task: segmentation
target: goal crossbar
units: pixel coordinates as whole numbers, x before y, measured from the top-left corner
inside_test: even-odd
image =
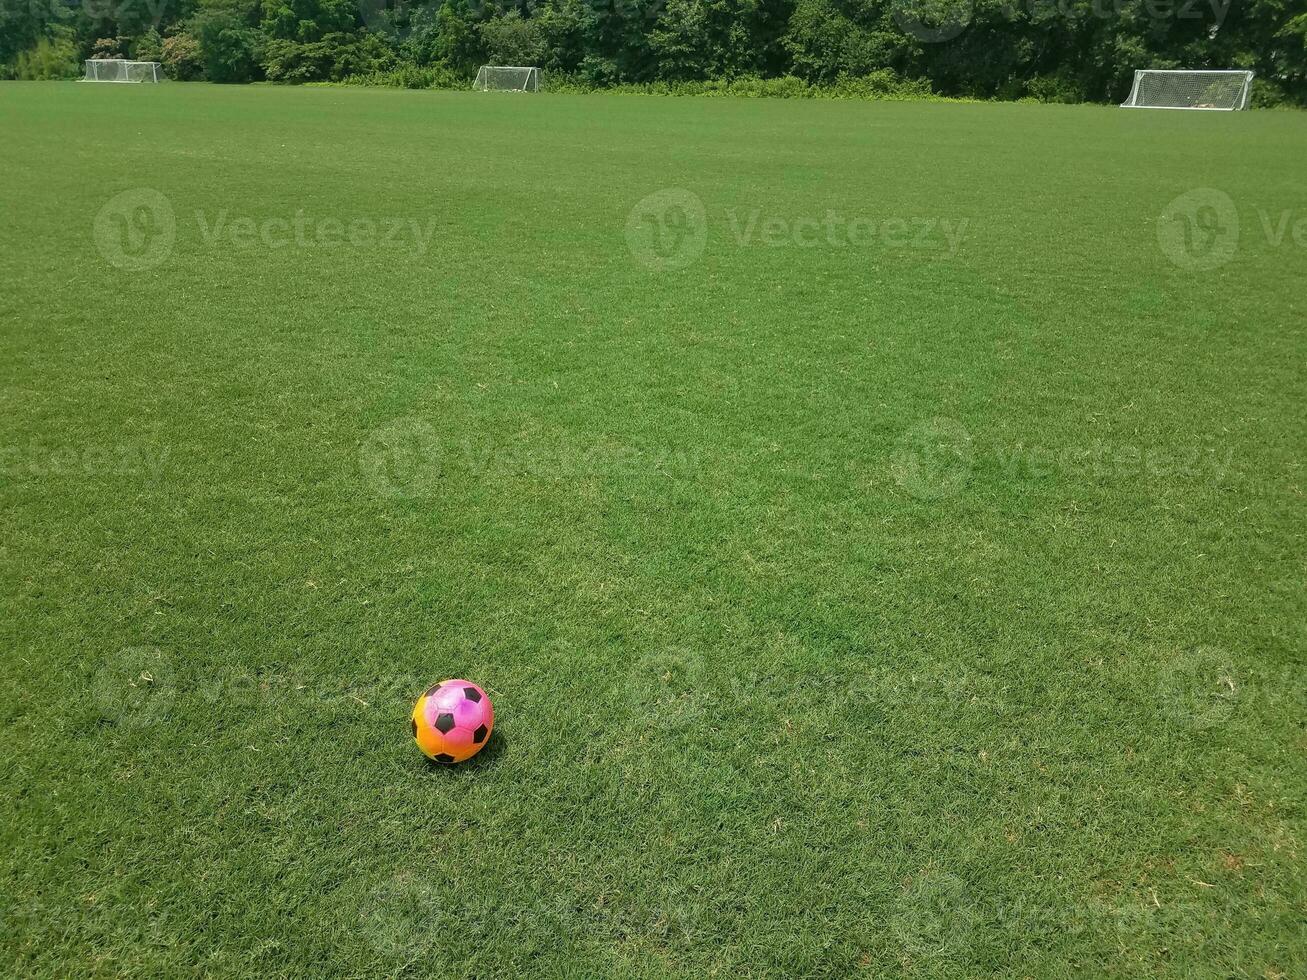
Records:
[[[1135,71],[1132,91],[1121,107],[1218,111],[1235,111],[1247,108],[1254,72],[1246,70],[1139,69]]]

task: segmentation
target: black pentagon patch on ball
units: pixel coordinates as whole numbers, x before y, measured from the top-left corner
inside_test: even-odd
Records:
[[[474,688],[468,687],[464,688],[466,699],[475,702],[479,702],[481,699],[481,693]]]
[[[448,733],[455,725],[455,720],[452,713],[443,713],[438,716],[433,726],[443,734]]]
[[[437,684],[432,686],[426,690],[423,696],[426,697],[432,697],[439,689],[441,685]]]
[[[410,722],[412,734],[415,739],[417,736],[417,726],[416,719],[410,717]]]
[[[480,744],[485,738],[487,734],[487,728],[483,723],[474,731],[473,735],[474,743]]]
[[[445,753],[439,753],[433,757],[434,761],[443,764],[452,764],[454,761],[453,757]]]

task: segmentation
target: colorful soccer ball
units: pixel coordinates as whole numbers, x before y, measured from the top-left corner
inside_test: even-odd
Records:
[[[431,687],[418,699],[411,718],[412,731],[418,746],[424,754],[438,763],[449,764],[465,761],[477,753],[487,742],[493,728],[493,706],[486,692],[476,684],[462,679],[451,679]]]

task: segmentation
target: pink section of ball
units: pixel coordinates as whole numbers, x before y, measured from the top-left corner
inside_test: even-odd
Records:
[[[463,679],[452,679],[439,685],[431,695],[426,698],[424,705],[424,717],[433,728],[441,714],[453,714],[456,726],[474,731],[482,725],[491,726],[493,722],[493,710],[489,697],[480,686]],[[476,701],[468,697],[468,691],[473,691],[480,697]]]
[[[464,700],[463,687],[466,682],[458,681],[447,681],[438,688],[435,694],[428,699],[429,703],[435,704],[444,710],[451,711]]]
[[[485,722],[487,701],[483,700],[479,702],[474,702],[463,698],[455,707],[453,712],[457,726],[472,730]]]

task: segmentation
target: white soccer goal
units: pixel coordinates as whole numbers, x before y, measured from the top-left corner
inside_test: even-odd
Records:
[[[538,92],[540,75],[538,67],[506,66],[487,66],[480,67],[473,88],[478,91],[511,91]]]
[[[1211,110],[1223,111],[1240,110],[1247,107],[1254,72],[1243,70],[1167,70],[1147,69],[1135,71],[1133,87],[1129,97],[1122,107]]]
[[[85,62],[85,74],[84,81],[113,82],[157,83],[165,79],[160,62],[114,59],[90,59]]]

